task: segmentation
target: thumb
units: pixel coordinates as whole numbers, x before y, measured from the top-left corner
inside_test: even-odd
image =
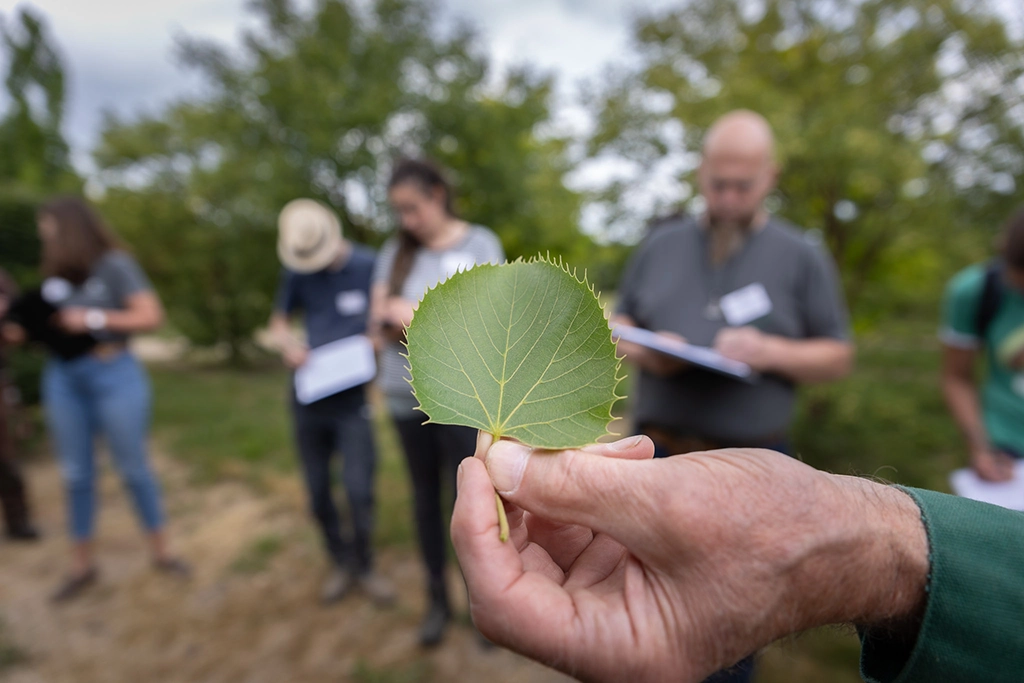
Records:
[[[498,441],[488,449],[485,461],[493,485],[504,499],[549,521],[567,524],[581,524],[621,539],[635,532],[636,513],[643,514],[649,506],[653,445],[647,437],[635,437],[604,446],[596,452],[593,448],[556,451],[535,449],[510,441]]]

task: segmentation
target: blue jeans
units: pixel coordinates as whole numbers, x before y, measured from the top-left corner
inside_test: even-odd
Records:
[[[43,373],[42,390],[48,425],[59,456],[67,492],[70,530],[74,540],[87,540],[93,536],[95,515],[95,473],[94,440],[100,433],[104,436],[125,486],[131,493],[136,510],[146,530],[155,531],[161,529],[164,522],[159,485],[150,467],[147,449],[151,399],[149,383],[144,370],[132,354],[124,352],[107,359],[88,355],[67,361],[51,357]]]

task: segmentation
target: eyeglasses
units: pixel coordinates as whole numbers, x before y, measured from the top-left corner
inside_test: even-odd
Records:
[[[732,187],[737,193],[744,194],[750,191],[754,188],[756,181],[752,179],[737,180],[711,179],[710,186],[713,193],[723,193]]]

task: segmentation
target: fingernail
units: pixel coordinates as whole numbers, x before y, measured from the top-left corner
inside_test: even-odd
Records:
[[[456,485],[457,491],[460,491],[462,482],[463,474],[463,469],[464,463],[460,461],[457,470],[457,480]]]
[[[643,435],[635,435],[637,436],[628,437],[619,440],[610,444],[610,450],[617,451],[626,451],[638,445],[643,439]]]
[[[638,445],[644,436],[640,435],[625,438],[611,443],[599,443],[589,445],[581,449],[586,452],[604,455],[610,453],[626,451]]]
[[[485,456],[493,441],[493,436],[488,432],[479,429],[477,436],[476,443],[476,449],[474,455],[477,457]]]
[[[517,490],[522,480],[531,451],[528,447],[509,441],[499,441],[489,448],[485,462],[493,484],[496,490],[502,494],[511,494]]]

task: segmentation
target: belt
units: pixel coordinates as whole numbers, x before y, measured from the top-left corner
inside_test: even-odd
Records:
[[[678,454],[716,450],[727,448],[756,448],[773,446],[787,440],[788,435],[783,432],[767,435],[756,439],[718,440],[687,434],[682,434],[673,430],[655,425],[643,424],[638,427],[640,432],[653,440],[656,444],[672,454]]]
[[[127,343],[123,342],[100,342],[88,352],[93,356],[105,360],[107,360],[127,350]]]

